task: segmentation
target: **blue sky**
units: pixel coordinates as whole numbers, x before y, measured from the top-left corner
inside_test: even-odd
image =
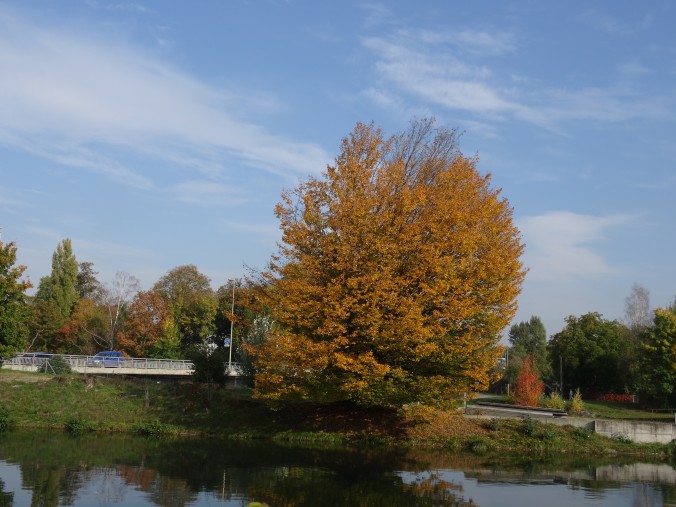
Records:
[[[384,2],[265,0],[139,1],[110,0],[0,1],[0,224],[3,240],[17,242],[19,259],[35,284],[51,270],[51,254],[63,238],[71,238],[77,260],[93,262],[101,282],[111,282],[118,270],[138,277],[144,289],[177,265],[194,264],[218,286],[245,273],[245,266],[264,268],[280,236],[273,210],[283,189],[292,188],[309,175],[318,176],[336,156],[340,141],[359,122],[373,122],[391,134],[406,129],[411,118],[434,116],[438,123],[462,131],[461,150],[468,155],[479,154],[479,171],[488,172],[514,208],[514,217],[526,245],[523,261],[529,269],[515,322],[539,315],[551,335],[563,329],[565,316],[597,311],[610,319],[623,319],[625,299],[635,281],[650,290],[652,307],[668,305],[676,292],[676,199],[676,5],[668,1],[543,2],[539,1],[398,1]]]

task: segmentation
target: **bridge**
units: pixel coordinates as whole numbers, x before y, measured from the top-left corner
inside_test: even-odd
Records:
[[[70,365],[73,372],[88,374],[118,375],[189,376],[194,373],[194,364],[190,361],[185,360],[142,358],[115,358],[115,360],[95,361],[94,356],[71,355],[58,355]],[[36,353],[34,354],[22,354],[6,361],[2,364],[2,368],[13,370],[36,372],[46,365],[49,372],[48,360],[57,354]],[[225,372],[227,376],[235,377],[243,375],[243,368],[241,363],[225,364]]]

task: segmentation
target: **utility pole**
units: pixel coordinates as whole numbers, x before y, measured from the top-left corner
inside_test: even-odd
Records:
[[[232,374],[232,358],[233,340],[234,318],[235,289],[236,279],[229,280],[232,284],[232,303],[230,321],[231,319],[230,332],[229,354],[228,365],[228,375]]]

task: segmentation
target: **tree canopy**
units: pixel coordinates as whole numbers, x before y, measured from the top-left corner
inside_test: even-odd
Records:
[[[27,303],[27,297],[25,293],[32,285],[29,281],[22,278],[26,267],[21,265],[16,265],[16,245],[12,242],[4,244],[0,241],[0,358],[10,357],[25,347],[28,330],[26,324],[30,315]]]
[[[547,346],[547,337],[544,325],[538,316],[532,316],[529,321],[525,321],[511,326],[509,331],[508,338],[511,345],[509,352],[509,362],[506,375],[510,383],[515,383],[520,370],[522,367],[526,358],[530,356],[532,361],[531,368],[535,369],[538,376],[541,380],[548,379],[552,373],[551,365],[548,359]]]
[[[520,260],[523,247],[508,202],[490,184],[490,177],[479,174],[475,160],[464,157],[458,150],[455,131],[435,127],[432,120],[414,121],[406,132],[387,138],[373,125],[358,124],[342,143],[340,154],[320,179],[311,178],[283,196],[275,211],[283,233],[279,251],[263,274],[268,305],[275,323],[266,340],[256,351],[256,395],[266,398],[350,399],[363,404],[395,404],[417,401],[434,403],[470,389],[486,386],[500,351],[496,347],[499,333],[513,317],[524,272]]]
[[[183,265],[172,269],[157,281],[152,290],[157,291],[168,304],[172,312],[173,318],[177,328],[182,348],[186,348],[204,343],[215,333],[214,321],[217,311],[217,300],[213,291],[210,286],[210,279],[199,271],[195,265]]]
[[[591,312],[579,317],[570,316],[566,318],[566,327],[560,332],[554,335],[549,343],[549,354],[554,368],[561,366],[563,371],[563,384],[569,388],[577,388],[588,394],[621,393],[633,385],[628,362],[631,358],[632,345],[627,328],[617,321],[606,320],[599,313]]]
[[[642,349],[640,375],[640,385],[641,393],[653,401],[667,407],[676,407],[676,304],[666,308],[658,308],[654,313],[653,326],[645,328],[641,336],[641,345]]]

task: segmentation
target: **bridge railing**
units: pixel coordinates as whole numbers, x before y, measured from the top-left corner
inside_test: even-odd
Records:
[[[98,362],[94,362],[94,356],[74,355],[60,355],[71,367],[98,369],[96,368],[118,368],[148,370],[193,371],[195,365],[190,361],[186,360],[168,359],[144,358],[105,358],[97,357]],[[38,368],[44,365],[48,359],[57,354],[38,353],[33,354],[22,354],[5,361],[4,364],[9,366],[13,365],[20,366],[32,366]],[[232,363],[232,367],[228,374],[236,374],[241,372],[241,365],[237,363]],[[229,368],[225,365],[226,370]]]

